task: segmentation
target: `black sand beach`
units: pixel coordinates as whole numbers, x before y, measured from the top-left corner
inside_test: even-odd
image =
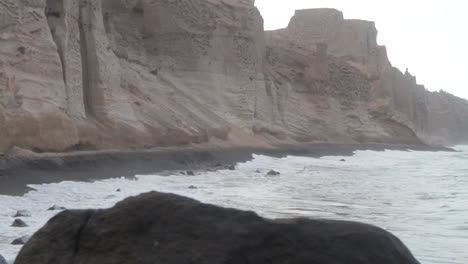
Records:
[[[454,151],[450,148],[421,145],[357,144],[309,144],[301,146],[279,146],[275,148],[251,148],[247,147],[224,149],[185,149],[141,151],[78,152],[72,153],[45,153],[32,156],[18,156],[4,155],[0,156],[0,195],[22,195],[31,190],[27,185],[32,184],[40,184],[55,183],[65,181],[91,181],[119,177],[132,177],[137,174],[161,173],[166,171],[209,170],[226,168],[233,164],[250,160],[253,154],[260,154],[278,157],[291,155],[312,157],[333,156],[351,156],[355,150],[372,150],[376,151],[391,150],[447,151]]]

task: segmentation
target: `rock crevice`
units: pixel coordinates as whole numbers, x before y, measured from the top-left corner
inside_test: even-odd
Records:
[[[58,52],[60,60],[62,67],[62,72],[64,81],[66,86],[67,81],[66,74],[65,56],[66,48],[64,43],[63,36],[67,29],[66,28],[65,14],[64,5],[64,1],[54,0],[47,0],[45,11],[45,14],[47,18],[49,29],[52,35],[54,41],[57,47]]]

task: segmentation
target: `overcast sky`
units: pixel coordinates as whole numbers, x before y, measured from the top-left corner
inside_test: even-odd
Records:
[[[299,9],[328,7],[338,9],[344,12],[345,18],[361,19],[375,21],[378,32],[378,43],[387,47],[389,58],[393,65],[403,71],[408,67],[411,74],[416,76],[418,83],[425,85],[428,90],[435,91],[442,89],[458,96],[468,99],[467,71],[468,53],[468,1],[464,0],[389,0],[385,1],[369,0],[256,0],[256,5],[260,10],[264,18],[266,29],[276,29],[286,27],[295,10]]]

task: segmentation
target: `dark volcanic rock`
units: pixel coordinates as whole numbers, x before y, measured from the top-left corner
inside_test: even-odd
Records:
[[[254,213],[222,208],[175,195],[152,192],[124,200],[111,209],[88,211],[65,211],[52,218],[45,227],[38,231],[22,249],[16,260],[16,264],[80,263],[95,264],[133,263],[146,264],[162,263],[167,264],[201,263],[206,264],[241,264],[245,263],[266,264],[310,263],[325,264],[417,264],[418,262],[400,240],[388,232],[376,227],[360,223],[328,220],[315,220],[297,219],[278,221],[263,219]]]
[[[187,188],[189,189],[197,189],[197,187],[192,185]]]
[[[271,170],[266,174],[270,176],[275,176],[280,175],[280,172],[274,171],[275,170]]]
[[[235,165],[230,165],[226,167],[226,169],[231,170],[235,170],[236,169]]]
[[[15,219],[11,226],[14,227],[26,227],[28,226],[23,220],[19,219]]]
[[[190,176],[194,176],[196,174],[192,171],[188,171],[187,170],[186,175]]]
[[[48,209],[48,210],[52,211],[57,210],[66,210],[66,208],[64,207],[59,206],[55,205],[53,205],[53,206]]]
[[[30,237],[31,236],[22,236],[22,237],[15,239],[12,243],[12,245],[23,245],[27,243],[29,241]]]
[[[1,255],[0,256],[0,264],[8,264],[5,258]]]
[[[18,210],[14,217],[16,218],[17,217],[29,217],[31,216],[30,212],[29,212],[25,210]]]

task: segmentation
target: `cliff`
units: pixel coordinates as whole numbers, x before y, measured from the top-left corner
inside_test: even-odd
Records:
[[[286,29],[264,33],[262,17],[251,0],[155,0],[0,0],[0,153],[14,146],[39,151],[58,151],[153,147],[200,143],[259,146],[305,142],[325,142],[358,143],[371,142],[400,143],[456,143],[468,140],[468,102],[445,93],[428,93],[409,73],[403,74],[391,66],[384,48],[376,44],[377,31],[371,22],[344,19],[340,11],[324,9],[298,11]]]
[[[468,134],[468,101],[443,92],[430,92],[416,82],[416,78],[407,72],[403,73],[392,66],[387,56],[386,47],[377,45],[377,31],[373,22],[358,20],[344,20],[342,12],[332,9],[297,10],[286,29],[266,32],[266,42],[274,60],[270,65],[273,71],[281,76],[297,68],[293,65],[302,60],[299,64],[302,70],[298,78],[297,72],[288,75],[296,81],[300,81],[305,89],[314,96],[325,95],[322,102],[334,97],[346,103],[340,103],[342,112],[346,117],[343,123],[352,118],[353,122],[346,125],[349,135],[358,134],[353,138],[359,141],[382,141],[416,143],[418,140],[427,144],[450,144],[467,142]],[[361,109],[360,114],[353,114],[353,110],[342,108],[348,105],[354,105],[353,109]],[[325,119],[337,121],[330,114],[326,114]],[[290,64],[285,64],[284,57],[288,57]],[[296,58],[292,57],[294,53],[302,55]],[[339,131],[333,127],[328,131]],[[292,85],[297,88],[302,86]]]

